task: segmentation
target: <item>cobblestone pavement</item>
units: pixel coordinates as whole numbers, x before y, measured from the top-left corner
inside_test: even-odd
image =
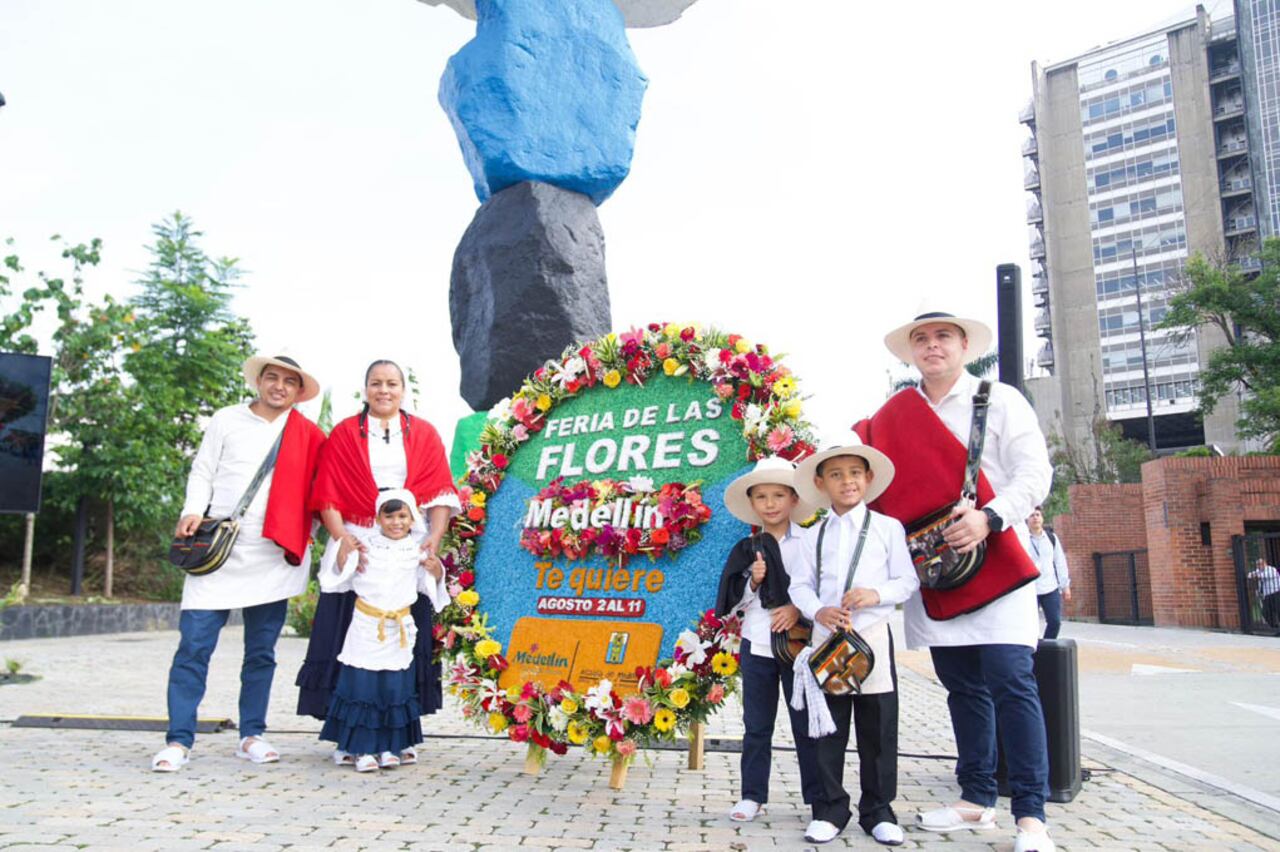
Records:
[[[738,850],[807,848],[801,836],[807,820],[785,723],[779,727],[769,810],[752,824],[734,824],[725,815],[736,798],[737,754],[708,751],[705,771],[688,771],[682,752],[651,752],[631,768],[624,791],[608,789],[609,766],[576,753],[550,761],[539,777],[525,775],[521,747],[481,735],[449,707],[428,722],[421,764],[369,776],[331,765],[327,748],[315,739],[318,723],[291,715],[296,693],[292,683],[306,647],[300,639],[281,639],[269,737],[285,756],[279,764],[257,767],[234,758],[235,733],[201,736],[189,766],[173,776],[149,773],[149,757],[162,743],[161,733],[51,730],[0,726],[0,848],[288,850],[324,849],[605,849]],[[1219,808],[1213,794],[1158,775],[1111,767],[1106,750],[1085,743],[1085,766],[1094,773],[1074,802],[1047,809],[1059,849],[1209,850],[1280,850],[1280,814],[1254,810],[1241,820],[1238,801]],[[23,662],[25,671],[42,676],[34,683],[0,687],[0,721],[36,713],[163,715],[166,672],[176,632],[5,642],[0,655]],[[927,677],[921,660],[903,651],[901,750],[897,812],[906,825],[917,810],[954,797],[952,744],[943,691]],[[214,658],[202,717],[235,717],[241,632],[228,627]],[[946,837],[908,830],[906,848],[1011,849],[1013,820],[1005,809],[997,832]],[[741,732],[740,709],[731,705],[712,723],[710,735],[728,740]],[[853,824],[832,848],[879,848]],[[851,753],[845,778],[856,788],[857,756]]]

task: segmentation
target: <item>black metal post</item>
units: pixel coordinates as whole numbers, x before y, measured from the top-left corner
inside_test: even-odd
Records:
[[[1022,304],[1021,277],[1020,268],[1015,264],[1007,263],[996,266],[997,282],[997,315],[998,375],[999,381],[1023,390]]]
[[[73,559],[71,585],[71,596],[80,596],[83,592],[83,585],[87,531],[87,497],[81,496],[77,504],[75,527],[73,545]]]
[[[1138,586],[1136,567],[1136,552],[1129,553],[1129,568],[1133,615],[1133,622],[1136,626],[1141,623],[1141,619]]]
[[[1103,558],[1100,553],[1094,553],[1093,556],[1095,568],[1095,576],[1098,607],[1098,617],[1100,623],[1107,623],[1106,615],[1104,585],[1104,579]]]
[[[1142,288],[1139,277],[1136,255],[1136,244],[1131,249],[1135,291],[1137,299],[1137,305],[1144,383],[1144,394],[1146,402],[1149,448],[1153,454],[1157,449],[1153,411],[1152,390],[1149,371],[1142,300]]]

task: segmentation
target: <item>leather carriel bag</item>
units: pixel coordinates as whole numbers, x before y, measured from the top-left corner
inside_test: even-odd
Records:
[[[838,696],[861,693],[862,685],[869,676],[875,665],[875,655],[870,645],[856,630],[837,630],[812,652],[808,664],[818,685],[825,693]],[[870,508],[863,522],[842,595],[851,589],[870,526]],[[819,531],[817,546],[817,583],[821,585],[822,548],[827,522],[825,519]]]
[[[273,469],[283,436],[282,430],[231,515],[225,518],[204,518],[193,535],[174,539],[169,550],[168,558],[171,564],[194,576],[203,576],[215,572],[226,562],[237,539],[240,528],[240,521],[267,475]]]
[[[803,648],[810,644],[812,632],[812,622],[801,617],[788,631],[771,632],[771,648],[774,658],[789,667],[793,665],[796,657]]]
[[[979,543],[976,548],[965,554],[958,553],[945,541],[944,532],[950,526],[952,511],[959,505],[976,506],[977,486],[982,451],[984,444],[991,383],[984,380],[973,399],[974,405],[964,483],[958,503],[945,505],[905,525],[909,552],[921,586],[928,589],[941,590],[954,589],[968,582],[981,568],[986,552],[986,541]]]

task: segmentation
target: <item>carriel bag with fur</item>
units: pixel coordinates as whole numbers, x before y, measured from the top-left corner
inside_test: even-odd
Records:
[[[908,547],[921,587],[942,591],[957,588],[970,580],[982,566],[986,551],[986,542],[981,542],[969,553],[960,554],[945,541],[944,532],[952,524],[952,513],[957,505],[976,506],[977,486],[981,456],[984,444],[991,383],[983,380],[973,400],[974,406],[965,475],[959,502],[945,505],[905,525]]]
[[[193,535],[185,537],[175,537],[169,550],[168,558],[171,564],[194,576],[203,576],[215,572],[227,561],[240,530],[240,521],[266,477],[274,467],[283,436],[282,430],[231,515],[225,518],[204,518]]]
[[[851,629],[834,631],[811,655],[808,663],[819,686],[825,693],[838,696],[861,693],[862,686],[876,664],[874,652],[870,645],[857,631]],[[870,509],[868,508],[859,535],[842,595],[851,588],[870,527]],[[820,589],[822,578],[822,549],[827,523],[825,519],[819,531],[817,546],[817,581]]]

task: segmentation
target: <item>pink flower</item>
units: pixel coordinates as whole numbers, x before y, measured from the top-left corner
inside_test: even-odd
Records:
[[[522,704],[516,706],[513,711],[513,716],[516,721],[520,723],[527,723],[532,717],[533,713],[531,708],[526,705]]]
[[[630,739],[624,739],[615,746],[617,752],[621,757],[626,758],[630,757],[636,753],[637,747],[636,743]]]
[[[623,718],[634,724],[646,724],[652,719],[653,709],[648,700],[640,696],[630,696],[623,702],[622,713]]]
[[[708,702],[713,705],[717,705],[723,701],[725,694],[724,685],[716,683],[708,690],[707,697]]]
[[[522,422],[512,428],[512,435],[515,440],[519,442],[523,442],[527,440],[528,436],[528,429]]]
[[[511,408],[511,413],[514,418],[522,421],[530,417],[534,412],[533,405],[525,397],[520,397],[513,402]]]
[[[780,425],[772,430],[767,437],[767,444],[770,450],[776,454],[787,448],[791,444],[794,439],[794,432],[788,425]]]

